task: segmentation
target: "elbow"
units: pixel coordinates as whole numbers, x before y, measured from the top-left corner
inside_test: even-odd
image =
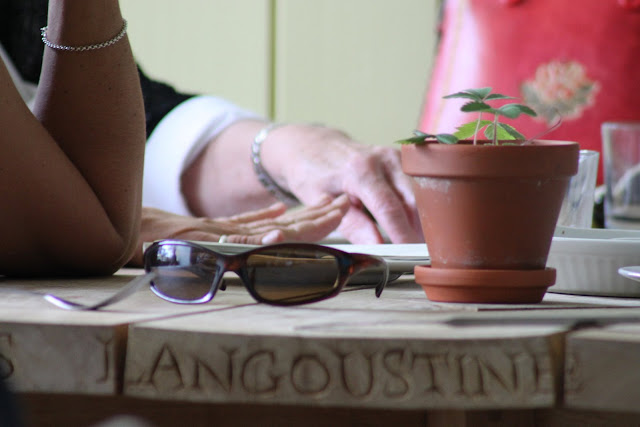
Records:
[[[4,257],[0,262],[0,274],[15,277],[47,277],[70,276],[105,276],[113,274],[125,265],[133,255],[137,244],[137,236],[117,241],[113,239],[90,239],[84,238],[79,240],[69,239],[63,242],[59,239],[53,243],[33,242],[18,249],[3,253]]]
[[[90,275],[109,275],[113,274],[126,265],[132,258],[138,246],[138,233],[136,232],[100,243],[92,245],[92,248],[88,248],[87,255],[83,262],[77,264],[73,267],[79,274]]]
[[[141,250],[140,233],[140,209],[135,209],[130,218],[118,227],[108,224],[104,227],[97,227],[92,230],[91,236],[74,248],[76,252],[84,255],[79,258],[83,261],[75,263],[73,268],[77,273],[87,275],[111,275],[127,264],[133,257],[136,250]],[[139,201],[136,206],[142,206]]]
[[[126,242],[103,250],[98,259],[94,258],[94,263],[92,264],[87,263],[82,268],[81,274],[92,275],[112,275],[127,264],[134,254],[135,245],[130,242]],[[137,242],[136,238],[133,242]]]
[[[81,242],[77,241],[68,245],[64,248],[59,247],[55,248],[56,256],[50,257],[53,262],[47,263],[46,274],[82,276],[104,276],[113,274],[126,265],[133,256],[138,244],[138,235],[137,231],[122,235],[100,236],[96,235],[91,238],[84,237]]]

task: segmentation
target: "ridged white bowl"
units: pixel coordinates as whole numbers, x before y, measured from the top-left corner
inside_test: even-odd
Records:
[[[549,288],[549,292],[587,295],[633,297],[640,297],[640,283],[623,277],[618,272],[619,267],[640,265],[640,238],[608,238],[603,229],[602,238],[554,237],[552,243],[548,259],[547,266],[556,268],[557,272],[556,284]]]

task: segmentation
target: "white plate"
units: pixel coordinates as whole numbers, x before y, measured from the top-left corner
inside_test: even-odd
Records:
[[[640,265],[640,231],[628,230],[580,229],[559,229],[553,239],[547,265],[556,268],[557,272],[556,284],[549,288],[550,292],[587,295],[631,297],[640,297],[640,284],[618,274],[620,267]]]
[[[621,239],[625,240],[632,239],[640,239],[640,230],[612,229],[578,228],[557,226],[554,235],[556,237],[578,238],[597,239]]]

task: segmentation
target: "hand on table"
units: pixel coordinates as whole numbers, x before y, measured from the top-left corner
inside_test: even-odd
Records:
[[[280,146],[281,152],[289,152],[289,167],[282,170],[290,191],[306,204],[312,204],[328,195],[348,194],[351,205],[338,230],[344,237],[354,243],[367,244],[382,243],[383,239],[378,230],[377,223],[393,243],[410,243],[423,241],[414,197],[410,180],[402,171],[399,151],[391,147],[373,146],[355,142],[338,130],[322,127],[289,125],[273,132],[291,132],[291,136],[287,135],[287,140],[295,140],[295,146]],[[272,139],[271,144],[280,143]]]
[[[333,199],[324,198],[314,205],[289,211],[284,204],[278,203],[267,208],[233,216],[216,218],[200,218],[183,216],[152,208],[143,208],[141,231],[135,256],[129,262],[129,266],[141,266],[143,261],[142,243],[167,238],[204,241],[218,241],[222,235],[228,236],[226,241],[230,243],[267,244],[285,241],[317,241],[325,237],[336,228],[349,208],[349,200],[343,195]]]

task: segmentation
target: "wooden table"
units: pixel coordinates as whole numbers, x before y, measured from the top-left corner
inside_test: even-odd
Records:
[[[176,305],[161,300],[146,289],[117,304],[97,312],[68,312],[50,305],[40,297],[17,292],[12,289],[47,291],[83,302],[96,301],[118,289],[140,271],[123,269],[117,276],[96,279],[2,280],[0,293],[0,373],[16,391],[29,425],[89,425],[121,413],[134,415],[158,425],[392,425],[415,426],[586,425],[640,424],[640,300],[547,294],[542,304],[515,306],[431,303],[410,276],[390,284],[379,300],[372,289],[347,290],[335,298],[307,306],[279,308],[255,303],[242,286],[231,286],[206,305]]]

